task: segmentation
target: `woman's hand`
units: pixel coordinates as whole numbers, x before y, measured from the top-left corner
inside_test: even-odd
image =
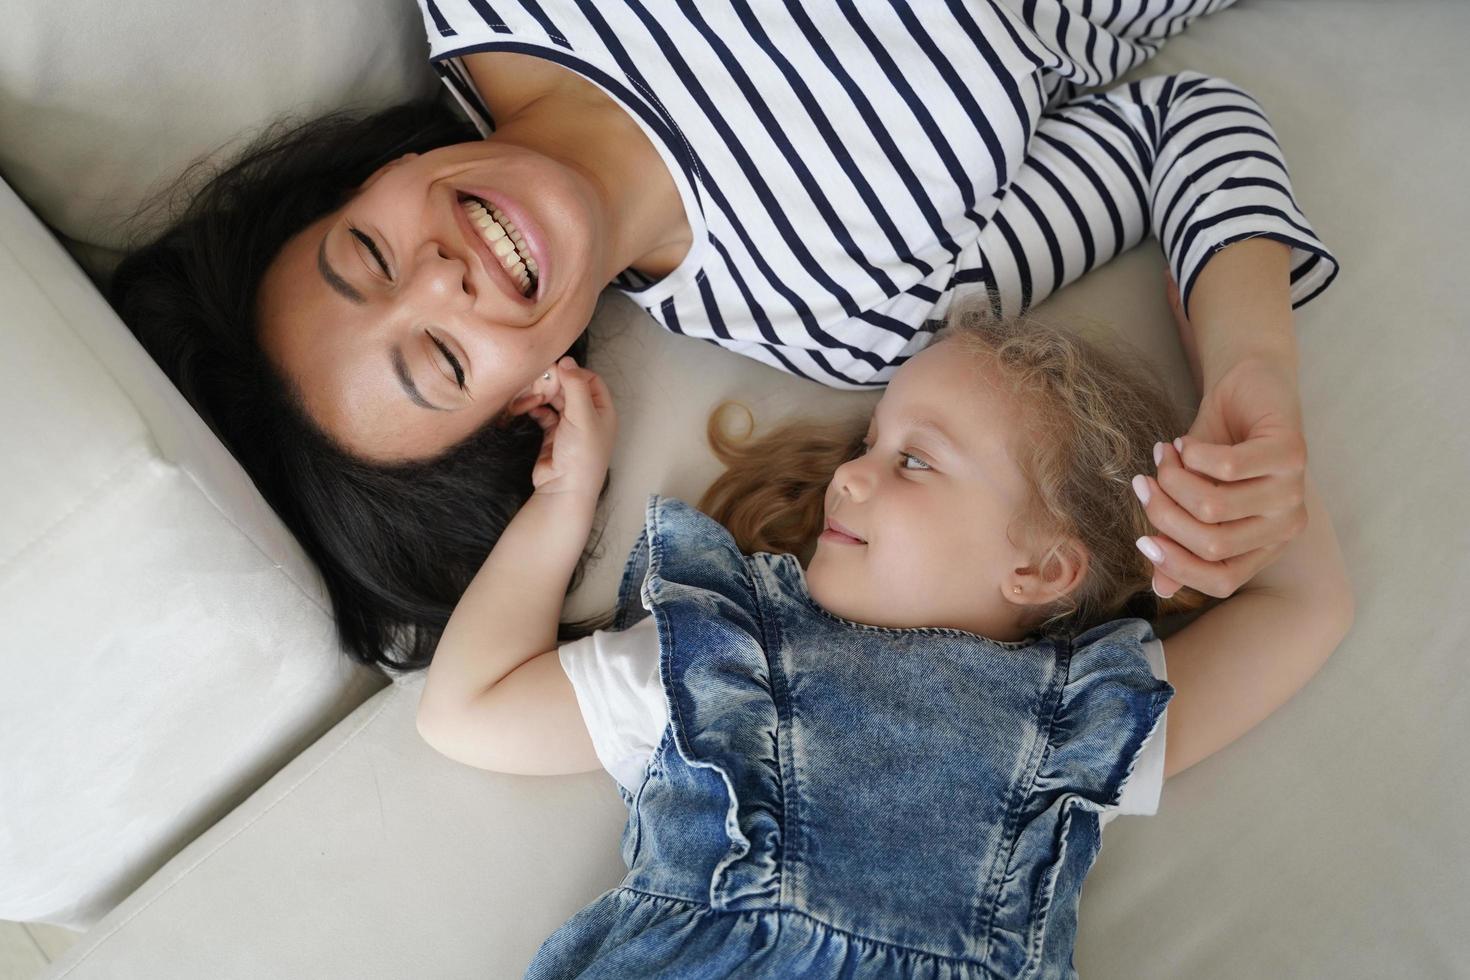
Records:
[[[1226,598],[1277,558],[1288,543],[1306,528],[1305,485],[1307,452],[1302,430],[1300,403],[1294,372],[1280,361],[1263,357],[1240,359],[1205,391],[1197,417],[1186,435],[1169,445],[1156,446],[1156,477],[1141,479],[1149,497],[1144,509],[1160,534],[1149,537],[1164,559],[1155,562],[1154,592],[1169,597],[1181,584],[1215,597]],[[1169,302],[1183,333],[1190,329],[1171,279]]]
[[[590,370],[579,367],[569,355],[559,360],[553,369],[558,375],[558,390],[548,403],[530,409],[528,413],[543,430],[543,444],[532,473],[532,480],[536,495],[573,495],[595,502],[601,491],[608,467],[616,431],[616,415],[609,390],[601,378]]]

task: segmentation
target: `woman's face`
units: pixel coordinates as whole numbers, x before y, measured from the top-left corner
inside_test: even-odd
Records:
[[[866,451],[838,468],[828,488],[825,504],[828,523],[805,574],[813,599],[836,615],[865,624],[894,628],[949,627],[1002,638],[1024,602],[1011,591],[1013,584],[1026,581],[1027,552],[1011,541],[1010,528],[1027,500],[1028,485],[1012,452],[1012,441],[1020,426],[1018,407],[990,382],[994,368],[960,352],[952,341],[941,341],[915,355],[898,371],[875,409],[865,441]]]
[[[548,392],[540,377],[585,329],[608,274],[606,212],[585,175],[538,152],[512,145],[479,140],[400,158],[376,172],[344,207],[315,222],[287,243],[266,272],[258,299],[259,337],[265,352],[300,392],[311,417],[350,452],[383,461],[430,457],[463,440],[506,409],[526,411]],[[498,226],[482,232],[464,201],[472,196],[497,208],[515,231],[495,244],[520,239],[502,260],[487,237],[499,237]],[[540,277],[530,284],[511,267],[528,250]]]

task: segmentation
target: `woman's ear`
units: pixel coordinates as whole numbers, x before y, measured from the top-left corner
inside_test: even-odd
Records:
[[[1067,538],[1056,543],[1033,563],[1014,569],[1003,584],[1003,597],[1017,606],[1048,604],[1071,593],[1083,583],[1088,572],[1089,555],[1084,545],[1075,538]]]
[[[555,408],[559,403],[556,397],[560,390],[559,376],[555,370],[549,370],[541,375],[515,395],[507,406],[506,413],[512,415],[521,415],[540,405],[553,404]]]
[[[420,154],[409,152],[395,159],[380,167],[359,186],[359,192],[367,190],[383,176],[394,168],[417,158]]]

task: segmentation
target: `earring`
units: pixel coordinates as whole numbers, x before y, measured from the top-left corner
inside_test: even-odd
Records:
[[[1019,586],[1013,586],[1013,593],[1018,594],[1022,593],[1022,588]]]
[[[551,373],[548,371],[542,375],[542,380],[551,380]]]

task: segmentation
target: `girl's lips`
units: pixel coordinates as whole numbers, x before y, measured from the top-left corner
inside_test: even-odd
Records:
[[[458,223],[467,243],[480,259],[486,273],[501,289],[505,294],[519,305],[529,308],[534,306],[534,300],[523,295],[504,267],[472,224],[457,196],[454,203]]]
[[[827,518],[824,532],[820,535],[819,540],[828,541],[835,543],[865,545],[867,542],[849,529],[832,519]]]
[[[535,301],[548,294],[549,273],[553,271],[549,266],[545,233],[527,209],[498,192],[483,188],[468,187],[459,189],[460,193],[474,196],[494,206],[505,214],[523,236],[529,251],[537,266],[537,281],[534,293],[529,299]]]

